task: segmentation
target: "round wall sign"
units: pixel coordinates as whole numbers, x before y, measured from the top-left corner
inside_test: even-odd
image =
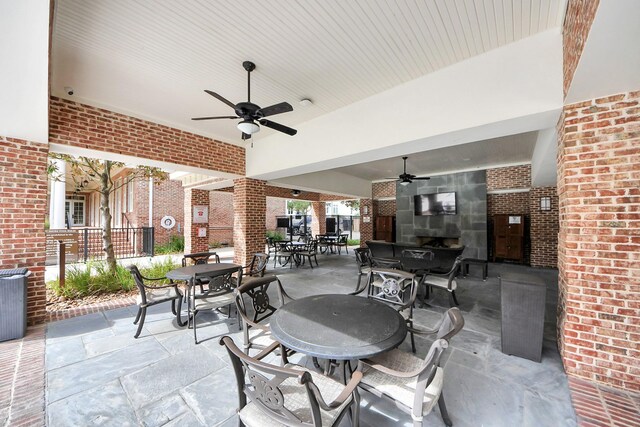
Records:
[[[170,216],[167,215],[167,216],[162,217],[161,222],[161,226],[166,229],[170,229],[174,227],[176,222],[174,217]]]

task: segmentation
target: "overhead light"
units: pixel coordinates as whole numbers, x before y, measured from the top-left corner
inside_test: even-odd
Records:
[[[293,195],[291,196],[298,197],[301,193],[301,191],[296,189],[294,189],[295,190],[292,190],[291,194]]]
[[[245,119],[238,123],[237,128],[242,132],[246,134],[251,135],[260,131],[260,127],[255,122],[251,120]]]
[[[400,185],[406,186],[410,184],[411,182],[407,180],[404,180],[400,182]]]
[[[308,98],[304,98],[299,101],[299,105],[304,107],[308,107],[308,106],[312,105],[312,101],[309,99]]]

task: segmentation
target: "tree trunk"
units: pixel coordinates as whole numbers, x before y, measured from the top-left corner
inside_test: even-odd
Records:
[[[116,273],[116,259],[112,242],[111,227],[111,223],[112,217],[110,212],[109,201],[110,187],[109,189],[110,179],[110,162],[106,161],[105,160],[104,171],[101,175],[100,206],[102,217],[102,234],[103,250],[106,254],[106,259],[108,270],[112,273]]]

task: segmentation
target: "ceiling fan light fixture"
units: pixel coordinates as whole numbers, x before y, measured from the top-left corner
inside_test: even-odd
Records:
[[[260,126],[257,124],[252,120],[245,119],[238,123],[237,128],[242,132],[246,134],[251,135],[260,131]]]
[[[411,182],[407,180],[402,180],[400,183],[400,185],[405,186],[409,185]]]

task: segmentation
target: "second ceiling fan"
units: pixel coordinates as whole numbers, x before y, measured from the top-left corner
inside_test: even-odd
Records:
[[[403,156],[402,158],[404,163],[403,172],[403,173],[398,176],[397,181],[402,185],[407,185],[411,183],[415,180],[428,180],[431,178],[429,177],[419,177],[415,175],[407,173],[406,166],[406,162],[408,158],[407,156]]]
[[[242,140],[250,139],[252,134],[259,132],[260,128],[259,124],[292,136],[296,134],[297,130],[264,118],[271,116],[287,112],[293,111],[293,107],[288,102],[283,102],[263,108],[251,102],[250,97],[251,93],[250,80],[251,73],[256,67],[254,63],[249,61],[244,61],[243,66],[248,74],[248,90],[247,101],[234,104],[217,93],[209,90],[204,91],[234,109],[236,116],[230,116],[195,117],[191,120],[237,119],[242,119],[237,126],[242,133]]]

